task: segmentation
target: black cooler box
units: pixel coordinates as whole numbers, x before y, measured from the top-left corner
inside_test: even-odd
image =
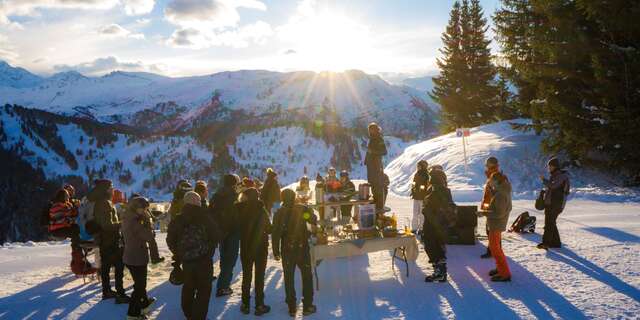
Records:
[[[476,245],[477,214],[477,206],[457,206],[457,216],[456,225],[449,230],[448,244],[469,245]]]

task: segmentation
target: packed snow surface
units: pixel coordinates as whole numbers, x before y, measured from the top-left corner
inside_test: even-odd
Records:
[[[427,284],[422,279],[432,271],[422,250],[416,263],[409,263],[409,278],[405,276],[403,263],[396,264],[396,272],[391,269],[390,252],[378,252],[363,256],[323,261],[318,268],[322,288],[314,294],[319,313],[303,319],[524,319],[637,319],[640,310],[640,204],[572,200],[558,220],[564,247],[546,252],[534,248],[539,241],[544,219],[533,209],[531,201],[520,200],[515,202],[511,220],[521,211],[528,210],[538,217],[538,233],[529,235],[505,234],[503,244],[513,276],[512,283],[492,283],[486,273],[495,266],[493,260],[478,258],[485,249],[485,239],[474,246],[448,246],[449,283]],[[96,281],[85,282],[71,275],[68,269],[70,250],[68,242],[6,244],[0,252],[0,319],[124,319],[127,305],[114,305],[112,301],[100,301],[100,284]],[[167,282],[171,268],[169,261],[149,268],[149,294],[159,299],[150,314],[157,319],[183,319],[180,304],[180,288]],[[287,319],[281,264],[269,258],[266,275],[266,303],[272,306],[272,312],[261,317],[265,319]],[[233,296],[222,298],[212,297],[209,303],[209,319],[256,319],[240,313],[240,263],[234,271]],[[411,206],[409,199],[392,195],[388,203],[400,216],[400,224],[408,218]],[[164,234],[157,235],[162,255],[168,256]],[[127,273],[124,284],[131,286],[131,279]],[[485,230],[482,219],[477,230]],[[300,280],[297,276],[296,283],[300,295]]]

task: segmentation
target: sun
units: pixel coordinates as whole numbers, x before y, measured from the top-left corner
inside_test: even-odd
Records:
[[[314,11],[292,18],[289,23],[278,30],[281,38],[291,49],[296,54],[290,54],[286,59],[286,64],[305,69],[316,71],[343,71],[347,69],[354,69],[363,67],[367,58],[372,52],[370,31],[369,27],[339,13],[327,10],[320,12]]]

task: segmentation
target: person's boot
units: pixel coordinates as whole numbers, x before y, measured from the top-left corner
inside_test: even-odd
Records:
[[[549,246],[547,246],[547,245],[543,243],[539,243],[536,247],[536,248],[546,250],[548,250]]]
[[[446,262],[441,261],[433,265],[434,271],[432,275],[428,276],[425,278],[425,282],[446,282],[447,280]]]
[[[498,274],[498,273],[497,269],[493,269],[491,270],[490,270],[488,274],[489,274],[490,277],[492,277]]]
[[[230,288],[219,288],[216,293],[216,297],[219,297],[231,295],[233,292],[234,291]]]
[[[115,297],[115,304],[128,304],[131,300],[132,299],[123,292],[121,293],[117,293]]]
[[[152,257],[151,262],[153,264],[158,264],[165,261],[165,257],[159,257],[161,256],[153,258]]]
[[[142,306],[142,314],[144,315],[148,314],[151,309],[151,308],[156,301],[157,299],[154,297],[149,297],[146,299],[146,303]]]
[[[491,277],[491,281],[496,282],[509,282],[511,281],[511,277],[510,276],[506,277],[501,276],[498,274],[495,275]]]
[[[314,313],[316,313],[317,309],[315,305],[308,305],[303,307],[303,315],[306,316],[310,315]]]
[[[240,309],[241,313],[242,313],[246,315],[250,314],[250,305],[245,303],[242,303]]]
[[[259,316],[260,316],[267,313],[271,310],[270,306],[266,305],[258,305],[260,306],[256,306],[255,309],[254,315]]]
[[[109,291],[103,292],[102,296],[102,300],[106,300],[115,298],[117,295],[117,293],[115,291],[111,290]]]
[[[297,305],[293,304],[292,305],[288,305],[288,312],[291,317],[295,317],[297,314]]]

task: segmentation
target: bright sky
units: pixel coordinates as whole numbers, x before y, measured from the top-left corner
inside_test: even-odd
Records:
[[[219,71],[244,69],[336,71],[359,69],[369,73],[401,73],[420,75],[436,73],[435,58],[441,45],[440,36],[445,27],[453,0],[0,0],[0,59],[35,72],[46,74],[73,69],[87,75],[100,75],[114,70],[147,71],[176,76],[206,74]],[[499,0],[481,0],[487,18],[499,5]]]

